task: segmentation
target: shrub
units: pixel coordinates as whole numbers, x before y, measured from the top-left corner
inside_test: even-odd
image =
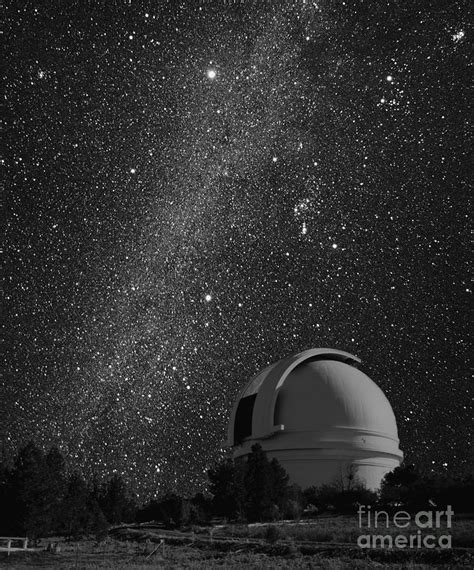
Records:
[[[271,525],[266,527],[265,535],[265,539],[270,543],[274,543],[283,538],[286,536],[283,530],[279,527],[274,525]]]
[[[348,489],[342,489],[338,484],[324,485],[318,488],[312,487],[305,490],[304,494],[307,504],[312,506],[316,512],[323,512],[327,510],[334,510],[340,513],[352,513],[357,511],[358,504],[371,505],[376,504],[378,498],[376,493],[365,488],[363,484],[357,483]]]

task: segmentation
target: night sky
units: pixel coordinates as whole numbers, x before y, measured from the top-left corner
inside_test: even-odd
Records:
[[[393,406],[406,459],[438,472],[463,473],[472,457],[472,426],[468,369],[470,285],[468,281],[470,144],[468,135],[470,59],[469,2],[233,1],[79,2],[7,2],[4,71],[5,98],[4,318],[5,335],[0,427],[5,455],[10,456],[30,438],[42,446],[59,445],[71,466],[106,475],[118,470],[143,497],[171,488],[186,494],[204,488],[207,468],[226,455],[221,448],[234,398],[253,374],[276,359],[310,347],[330,347],[348,351],[362,358],[362,368],[385,392]]]

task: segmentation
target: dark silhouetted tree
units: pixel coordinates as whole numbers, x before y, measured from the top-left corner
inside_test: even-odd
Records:
[[[208,522],[211,517],[212,509],[212,499],[203,495],[202,493],[197,493],[191,500],[190,518],[189,522],[193,524],[202,524]]]
[[[0,513],[0,535],[4,536],[8,536],[15,534],[12,519],[12,515],[15,504],[15,499],[12,487],[12,469],[5,464],[0,464],[0,506],[1,504]]]
[[[66,495],[63,501],[62,508],[62,522],[64,532],[69,536],[74,537],[78,537],[89,529],[89,514],[87,506],[88,492],[86,483],[82,476],[78,473],[73,473],[69,478]]]
[[[147,522],[154,522],[160,520],[160,504],[159,500],[155,499],[150,499],[144,506],[137,510],[136,517],[136,522],[140,523]]]
[[[48,466],[42,450],[31,441],[19,452],[10,476],[9,490],[12,494],[10,517],[11,528],[18,534],[24,534],[33,538],[46,535],[52,530],[53,491],[49,484]]]
[[[65,534],[76,538],[86,534],[95,533],[98,537],[107,527],[107,522],[104,515],[97,502],[91,493],[83,477],[79,473],[75,472],[70,477],[68,483],[67,492],[62,505],[62,529]]]
[[[289,476],[275,458],[269,461],[260,444],[254,444],[246,459],[227,460],[208,471],[210,482],[210,491],[213,496],[213,504],[214,514],[235,519],[245,519],[249,521],[258,521],[275,520],[281,517],[285,511],[290,493],[288,482]]]
[[[61,526],[63,503],[67,490],[67,479],[65,459],[57,447],[52,447],[46,455],[47,478],[48,494],[50,503],[51,531],[58,531]]]
[[[166,526],[171,527],[181,526],[189,521],[190,511],[190,501],[181,497],[174,493],[170,493],[157,499],[153,499],[146,505],[137,512],[136,519],[139,522],[155,521],[164,523]]]
[[[414,511],[422,509],[428,509],[434,506],[444,509],[450,504],[456,512],[474,512],[474,479],[473,475],[453,476],[445,472],[437,474],[420,472],[412,465],[403,465],[386,474],[382,482],[380,497],[381,503],[388,506],[403,505],[405,509]]]
[[[206,497],[201,493],[196,494],[192,499],[184,498],[172,493],[164,496],[159,499],[152,499],[143,507],[137,511],[136,518],[137,522],[159,521],[170,527],[181,526],[187,524],[200,524],[208,522],[212,515],[213,511],[212,498]]]
[[[289,476],[285,470],[277,460],[274,457],[270,462],[269,466],[270,480],[270,497],[273,503],[277,505],[280,511],[283,512],[285,504],[288,498],[290,490],[289,487]]]
[[[423,503],[426,501],[425,494],[426,489],[422,490],[424,486],[420,472],[416,469],[414,465],[404,464],[386,474],[381,484],[380,497],[382,503],[388,505],[396,505],[401,504],[407,506],[420,501]],[[423,491],[422,492],[420,497],[419,491]]]
[[[212,468],[208,471],[208,475],[210,482],[210,491],[213,496],[212,504],[214,513],[218,516],[225,516],[234,519],[241,519],[244,511],[245,493],[244,481],[246,465],[240,461],[236,462],[229,459]]]
[[[100,498],[99,503],[106,518],[111,524],[117,524],[123,522],[130,522],[134,520],[136,509],[135,500],[131,495],[124,481],[120,475],[114,474],[104,486]]]
[[[259,444],[254,444],[248,457],[244,479],[245,489],[245,512],[247,520],[251,522],[265,520],[273,520],[279,516],[277,512],[278,507],[275,501],[275,492],[274,485],[278,484],[279,489],[281,483],[280,479],[281,473],[275,472],[267,458],[265,453]]]
[[[161,500],[158,504],[158,519],[169,526],[180,526],[186,522],[188,513],[185,499],[174,493],[170,493],[161,499]]]
[[[299,520],[302,514],[305,504],[303,492],[301,488],[298,485],[294,484],[287,487],[286,494],[286,500],[283,506],[283,515],[285,519]]]
[[[343,513],[351,513],[356,512],[358,508],[358,504],[371,505],[375,505],[378,500],[378,496],[376,492],[368,489],[361,483],[351,483],[350,488],[341,488],[340,479],[331,484],[325,484],[318,487],[311,487],[304,490],[304,500],[305,506],[312,506],[317,508],[312,514],[317,514],[329,509],[333,509],[338,512]]]

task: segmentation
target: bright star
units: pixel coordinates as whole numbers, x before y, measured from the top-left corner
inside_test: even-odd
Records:
[[[210,294],[206,294],[205,299],[206,302],[210,302],[212,300],[212,296]]]
[[[207,75],[209,79],[215,79],[216,75],[217,75],[216,71],[214,69],[210,69],[207,71]]]

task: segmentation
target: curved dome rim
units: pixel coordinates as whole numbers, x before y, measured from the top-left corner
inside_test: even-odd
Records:
[[[234,432],[237,409],[240,402],[247,395],[251,395],[256,394],[256,400],[253,414],[260,399],[260,407],[262,407],[262,388],[269,392],[269,379],[272,379],[272,385],[275,384],[274,393],[278,385],[282,385],[291,371],[299,365],[312,358],[326,356],[328,361],[332,361],[336,360],[351,366],[357,365],[361,363],[361,359],[350,353],[338,349],[326,348],[312,348],[296,353],[294,353],[275,362],[264,368],[251,377],[234,401],[227,432],[227,440],[226,445],[232,447],[234,444]],[[267,370],[267,373],[255,392],[247,394],[249,388],[252,384],[259,376],[263,375]],[[268,413],[264,414],[268,427],[267,431],[271,432],[273,425],[273,411],[275,406],[276,398],[271,407],[271,421],[268,423]],[[278,369],[282,369],[282,373],[277,375],[274,371]],[[254,430],[252,427],[252,436],[254,436]]]

